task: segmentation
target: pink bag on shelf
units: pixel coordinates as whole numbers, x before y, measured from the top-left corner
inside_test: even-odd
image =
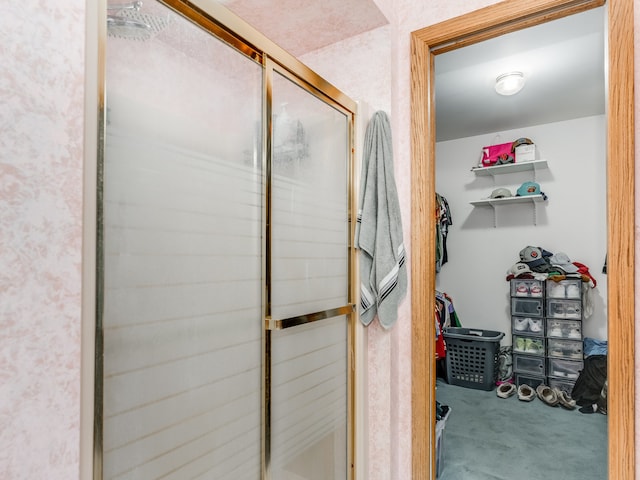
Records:
[[[493,145],[483,147],[482,154],[481,163],[483,167],[487,167],[510,163],[515,163],[515,153],[512,152],[512,142]]]

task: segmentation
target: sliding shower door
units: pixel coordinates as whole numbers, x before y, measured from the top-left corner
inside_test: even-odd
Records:
[[[270,221],[271,243],[270,256],[271,266],[270,325],[274,330],[271,336],[271,470],[273,479],[302,479],[309,480],[346,479],[349,471],[347,457],[348,446],[349,318],[346,314],[352,311],[349,299],[349,169],[350,161],[349,118],[346,113],[291,79],[282,72],[274,71],[271,77],[273,137],[271,141],[271,210]]]
[[[148,40],[126,38],[120,29],[109,33],[107,48],[106,130],[103,185],[104,295],[102,327],[104,341],[103,392],[103,474],[105,479],[257,479],[261,476],[262,326],[262,170],[261,166],[262,66],[162,6],[146,2],[140,13],[162,19],[167,27]]]
[[[314,78],[305,80],[258,48],[257,41],[250,44],[205,13],[206,8],[222,9],[207,0],[148,2],[109,6],[105,58],[103,155],[99,179],[97,357],[95,480],[305,480],[352,479],[351,334],[354,320],[352,284],[352,138],[353,113],[312,85],[328,85],[305,68],[299,70]]]

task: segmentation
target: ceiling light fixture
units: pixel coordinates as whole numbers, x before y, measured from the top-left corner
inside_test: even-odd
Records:
[[[516,94],[524,87],[525,81],[524,74],[521,72],[515,71],[513,72],[505,73],[498,76],[496,79],[495,89],[498,94],[507,96]]]

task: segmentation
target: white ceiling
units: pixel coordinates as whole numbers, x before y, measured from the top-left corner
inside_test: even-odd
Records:
[[[604,6],[599,8],[509,34],[474,45],[436,56],[435,70],[436,76],[435,100],[437,140],[442,141],[507,130],[605,113],[605,54],[604,47],[605,17]],[[516,95],[506,97],[498,95],[494,89],[495,79],[499,74],[515,70],[523,72],[527,80],[524,89]]]
[[[472,136],[605,113],[605,9],[599,8],[509,34],[477,44],[436,56],[436,125],[438,141]],[[372,0],[226,0],[220,0],[228,8],[282,47],[297,56],[386,24],[386,20]],[[494,89],[495,78],[500,74],[512,70],[522,71],[528,79],[524,89],[516,95],[509,97],[499,96]]]

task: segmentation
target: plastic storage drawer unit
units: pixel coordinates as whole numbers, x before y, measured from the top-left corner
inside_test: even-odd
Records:
[[[550,357],[548,360],[548,370],[547,374],[551,377],[555,377],[559,379],[565,379],[571,381],[577,380],[580,372],[584,367],[583,361],[573,360],[568,360]]]
[[[578,340],[582,339],[582,322],[579,320],[563,320],[551,318],[546,318],[546,333],[547,337],[563,339],[567,339]]]
[[[546,298],[571,299],[581,299],[581,289],[582,279],[567,279],[558,282],[551,280],[546,280]]]
[[[544,317],[544,299],[525,298],[513,297],[511,299],[511,313],[514,315],[526,317]]]
[[[522,353],[532,355],[545,356],[545,342],[544,338],[518,335],[513,335],[513,345],[512,343],[513,353]]]
[[[443,336],[445,340],[447,350],[446,357],[446,366],[448,383],[475,389],[490,390],[494,389],[498,374],[497,365],[500,342],[505,333],[495,331],[454,327],[444,328]]]
[[[575,384],[575,379],[574,381],[549,377],[549,387],[553,388],[557,388],[560,390],[565,392],[571,396],[573,388]]]
[[[436,422],[436,478],[439,477],[444,467],[444,436],[446,421],[451,413],[451,409],[449,408],[445,415],[441,419]]]
[[[570,319],[575,319],[579,320],[582,319],[582,306],[580,300],[569,300],[555,299],[547,298],[547,317],[551,318]]]
[[[513,354],[513,371],[517,373],[539,376],[545,376],[545,365],[546,357]]]
[[[515,279],[511,281],[511,296],[518,297],[544,297],[544,282],[540,280],[526,279]]]
[[[583,360],[583,342],[580,340],[571,340],[548,338],[547,341],[547,350],[549,358],[550,357],[572,359],[579,360]]]
[[[542,384],[546,384],[546,377],[542,376],[536,376],[527,374],[523,374],[515,373],[515,383],[518,387],[524,384],[529,386],[534,389],[538,386]]]
[[[544,319],[535,317],[524,317],[512,316],[512,332],[519,334],[524,334],[534,336],[538,336],[543,337],[545,333],[544,324]]]

